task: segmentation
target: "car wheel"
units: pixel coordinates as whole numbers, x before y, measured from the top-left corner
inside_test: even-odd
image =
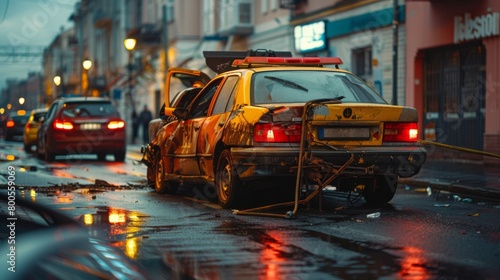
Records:
[[[125,160],[126,155],[126,151],[124,150],[119,152],[118,152],[114,154],[115,160],[115,161],[120,162],[124,162]]]
[[[230,153],[228,150],[224,150],[221,154],[218,161],[216,170],[215,179],[215,186],[217,191],[218,201],[221,206],[226,209],[238,204],[241,197],[242,189],[242,183],[235,171],[232,162]]]
[[[39,142],[37,140],[36,149],[37,158],[43,160],[44,158],[44,154],[42,153],[42,149],[40,148],[41,146]]]
[[[97,155],[98,161],[105,161],[106,159],[107,154],[103,153],[98,153]]]
[[[48,162],[53,162],[55,159],[55,154],[52,153],[47,150],[47,148],[45,148],[45,161]]]
[[[153,188],[153,189],[155,188],[155,184],[156,176],[155,169],[156,159],[160,157],[160,152],[158,151],[157,150],[154,154],[154,158],[152,159],[153,163],[153,165],[151,166],[147,166],[147,186]]]
[[[388,175],[386,176],[377,176],[375,179],[375,184],[370,188],[366,188],[363,192],[363,196],[366,202],[371,205],[376,206],[382,206],[392,200],[396,192],[398,181],[398,176],[392,175]]]
[[[165,193],[170,194],[174,194],[178,191],[179,183],[168,181],[165,180],[165,165],[163,160],[161,156],[157,156],[155,159],[154,172],[154,184],[155,192],[161,194]]]

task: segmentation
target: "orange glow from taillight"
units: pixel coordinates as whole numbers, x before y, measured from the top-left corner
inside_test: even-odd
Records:
[[[384,133],[383,142],[417,142],[418,138],[418,127],[417,123],[385,123],[384,128]]]
[[[6,127],[11,128],[9,127],[14,127],[14,121],[12,120],[8,120],[6,124]]]
[[[123,121],[112,121],[110,122],[109,122],[107,127],[109,128],[107,129],[117,129],[122,128],[126,125],[125,124]]]
[[[72,123],[70,122],[59,120],[55,120],[53,125],[55,129],[68,130],[72,130],[74,128]]]
[[[302,126],[299,124],[275,124],[265,123],[263,124],[256,124],[254,127],[254,142],[280,143],[299,143],[301,139]]]
[[[126,217],[125,212],[120,210],[115,210],[113,209],[109,211],[108,220],[110,224],[125,223],[126,221]]]

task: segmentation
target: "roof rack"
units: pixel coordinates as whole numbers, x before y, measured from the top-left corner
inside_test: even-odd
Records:
[[[228,71],[233,70],[238,68],[233,66],[233,62],[238,59],[242,60],[248,57],[292,57],[291,52],[287,51],[276,51],[263,49],[259,49],[253,50],[252,49],[245,51],[202,51],[207,65],[210,69],[218,74]]]

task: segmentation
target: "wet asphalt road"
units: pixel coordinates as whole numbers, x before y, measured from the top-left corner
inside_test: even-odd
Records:
[[[500,202],[472,199],[442,192],[438,193],[412,187],[400,186],[393,201],[384,208],[366,207],[362,199],[348,204],[346,198],[325,191],[322,212],[316,203],[301,206],[292,219],[242,215],[236,215],[230,210],[219,209],[211,190],[203,187],[193,189],[181,188],[178,196],[158,195],[141,185],[140,166],[136,165],[133,158],[128,158],[123,166],[112,162],[98,163],[91,159],[72,164],[64,170],[70,174],[67,178],[91,181],[84,173],[96,174],[105,169],[120,170],[115,177],[133,178],[137,184],[131,184],[127,187],[103,187],[81,186],[77,188],[65,188],[61,185],[41,188],[29,186],[19,188],[19,196],[61,211],[86,225],[90,235],[108,241],[140,264],[157,279],[417,279],[495,279],[500,273]],[[43,168],[52,167],[20,153],[20,159],[8,162],[2,161],[0,165],[37,166],[38,170],[23,174],[45,173]],[[257,197],[268,199],[248,200],[248,207],[263,205],[277,201],[276,192],[262,192]],[[269,213],[284,214],[293,207],[271,209]],[[367,218],[372,213],[381,213],[378,218]]]
[[[325,194],[323,212],[312,206],[308,209],[303,205],[292,219],[235,215],[229,210],[220,209],[210,197],[203,198],[203,189],[198,189],[194,192],[183,190],[176,196],[158,195],[148,189],[96,191],[88,188],[67,192],[24,191],[26,197],[64,212],[87,225],[90,235],[103,239],[120,248],[130,257],[141,264],[158,279],[404,279],[494,279],[500,271],[500,230],[498,222],[500,210],[495,202],[462,202],[441,193],[436,201],[436,194],[429,196],[414,189],[401,189],[392,204],[382,208],[370,208],[360,201],[347,208],[344,199]],[[270,212],[283,213],[290,209],[285,207]],[[380,213],[379,218],[368,218],[367,214]]]

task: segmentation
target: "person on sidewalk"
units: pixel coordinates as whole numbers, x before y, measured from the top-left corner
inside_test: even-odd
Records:
[[[132,120],[132,144],[136,144],[140,124],[140,120],[138,115],[135,109],[134,109],[131,116]]]
[[[144,105],[144,108],[139,117],[142,128],[143,143],[146,144],[149,142],[149,134],[148,129],[149,123],[152,119],[152,112],[148,109],[147,105]]]

